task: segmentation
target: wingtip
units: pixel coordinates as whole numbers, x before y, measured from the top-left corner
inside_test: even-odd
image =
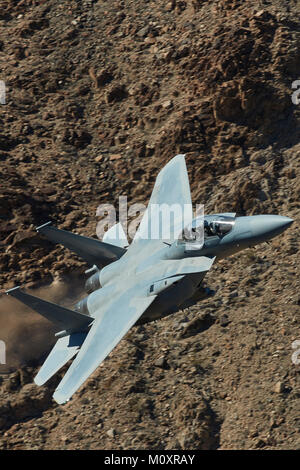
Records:
[[[46,226],[53,224],[51,223],[53,222],[49,221],[45,223],[37,227],[36,226],[36,231],[38,231],[38,232],[43,228]]]
[[[67,403],[70,400],[66,396],[61,390],[57,389],[53,395],[53,398],[55,402],[62,405],[63,404]]]
[[[35,378],[34,376],[34,382],[37,386],[41,386],[46,382],[42,380],[38,377],[38,374]]]
[[[21,287],[22,286],[18,286],[14,287],[3,292],[7,295],[13,295],[12,292],[20,289]]]

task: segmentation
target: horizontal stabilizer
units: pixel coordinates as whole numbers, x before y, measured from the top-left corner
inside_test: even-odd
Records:
[[[53,375],[71,359],[77,354],[86,337],[87,333],[75,333],[59,339],[54,346],[49,355],[34,379],[35,383],[40,386],[47,382]]]
[[[41,299],[26,293],[21,290],[20,287],[16,287],[5,292],[9,295],[17,299],[35,311],[63,329],[64,330],[70,330],[79,331],[87,327],[94,319],[91,317],[47,301]]]
[[[95,265],[100,268],[120,258],[126,251],[124,248],[106,243],[102,242],[99,240],[75,234],[52,226],[51,221],[35,229],[40,233],[54,243],[59,243],[74,252],[84,260],[91,265]]]
[[[154,300],[156,296],[142,298],[135,296],[136,292],[136,288],[132,288],[124,290],[120,295],[116,295],[112,303],[97,317],[88,334],[78,354],[54,393],[53,397],[56,402],[60,404],[65,403],[107,356],[127,332],[136,322]]]

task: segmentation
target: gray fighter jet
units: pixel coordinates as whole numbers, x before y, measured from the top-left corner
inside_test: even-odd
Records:
[[[102,241],[73,234],[56,228],[48,223],[36,229],[54,243],[60,243],[80,256],[92,266],[95,271],[86,283],[87,297],[82,300],[71,310],[40,299],[24,292],[18,287],[8,290],[7,294],[11,295],[56,324],[60,330],[56,335],[58,340],[35,378],[36,385],[42,385],[72,358],[76,356],[53,395],[56,402],[61,404],[67,402],[70,398],[108,355],[133,325],[161,318],[192,305],[211,294],[211,290],[202,288],[202,279],[216,261],[246,248],[266,241],[281,233],[293,223],[292,219],[276,215],[261,215],[237,217],[234,213],[226,213],[193,217],[191,196],[184,155],[177,155],[159,173],[148,206],[133,241],[129,245],[120,223],[109,230]],[[159,216],[162,206],[176,209],[170,219]],[[163,223],[169,231],[167,236],[160,230]]]

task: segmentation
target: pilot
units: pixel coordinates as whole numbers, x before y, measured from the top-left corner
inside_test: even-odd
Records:
[[[214,236],[222,233],[221,226],[221,224],[217,222],[213,221],[209,223],[206,221],[204,221],[204,226],[205,234],[208,236]]]
[[[204,220],[204,231],[206,236],[210,236],[214,235],[213,230],[212,232],[211,224],[209,224],[207,220]]]
[[[217,235],[220,231],[220,228],[219,223],[215,222],[211,222],[210,227],[210,229],[213,235]]]

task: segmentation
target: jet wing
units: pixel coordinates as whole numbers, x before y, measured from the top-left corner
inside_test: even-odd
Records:
[[[55,324],[64,329],[69,330],[85,330],[88,326],[93,321],[93,317],[81,313],[44,300],[22,291],[19,286],[8,290],[5,294],[12,296]]]
[[[136,288],[132,288],[125,292],[124,291],[105,309],[103,313],[100,310],[98,318],[94,322],[78,354],[54,393],[53,397],[57,403],[61,404],[66,402],[95,370],[99,365],[108,355],[154,300],[157,296],[136,297]]]
[[[118,260],[127,251],[120,246],[114,246],[111,244],[102,242],[99,240],[79,235],[63,230],[57,228],[51,225],[51,221],[35,229],[40,233],[54,243],[59,243],[74,252],[93,267],[94,263],[97,267],[101,268],[114,261]]]
[[[199,273],[203,272],[205,273],[210,270],[215,260],[215,257],[200,256],[200,257],[191,258],[187,258],[180,260],[163,260],[158,264],[158,268],[161,273],[161,279],[163,279],[175,276],[185,275]]]
[[[189,182],[185,159],[185,155],[179,154],[172,159],[158,174],[152,194],[146,211],[134,238],[133,243],[140,239],[166,239],[173,240],[177,239],[180,233],[193,219],[191,195]]]

